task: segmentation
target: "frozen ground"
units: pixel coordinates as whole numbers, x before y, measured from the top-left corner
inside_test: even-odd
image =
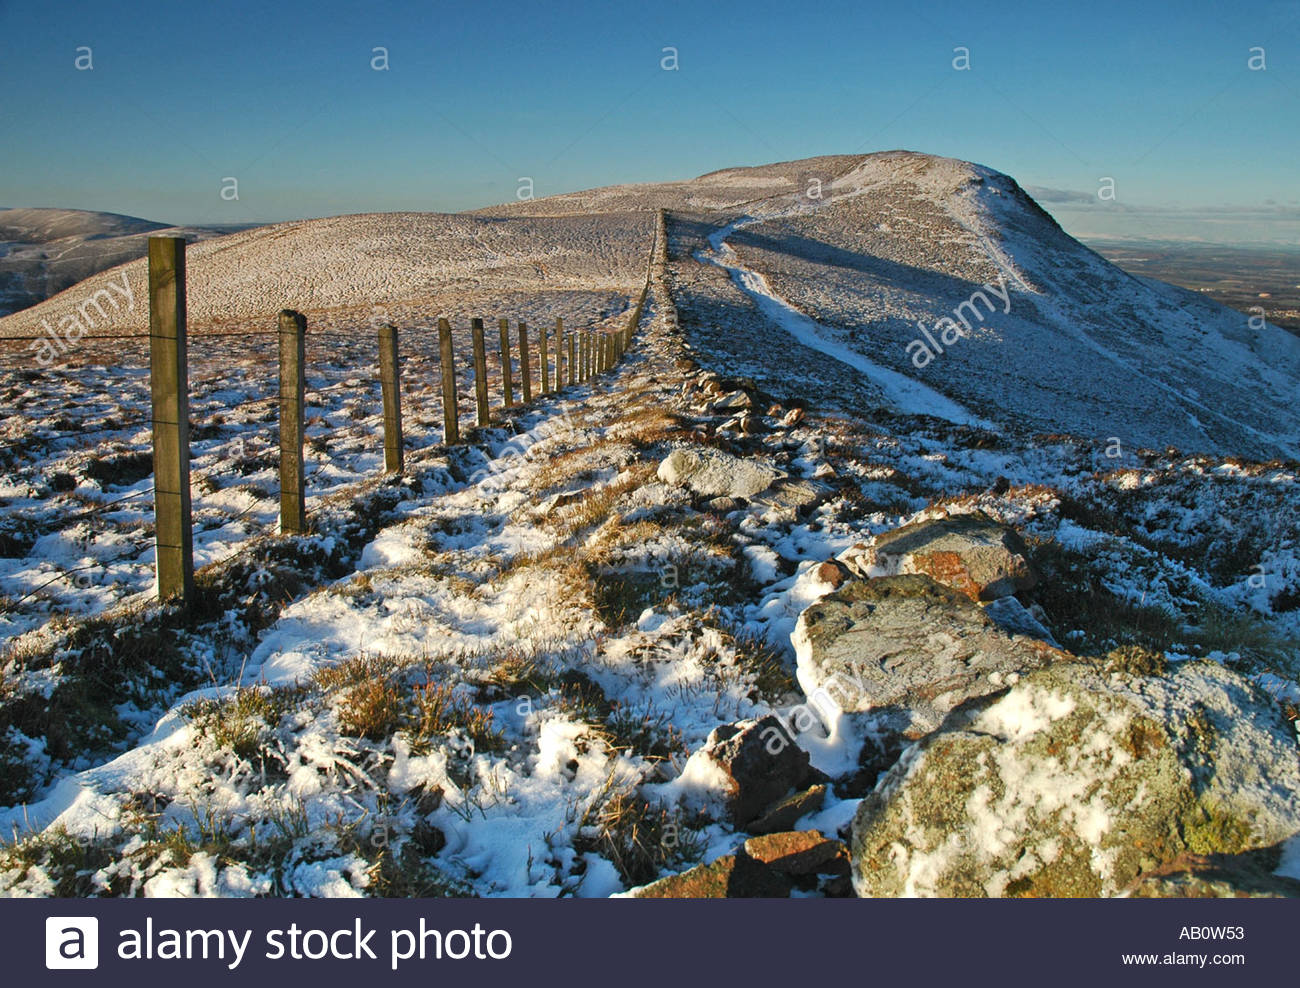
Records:
[[[365,895],[370,894],[609,895],[729,851],[740,837],[718,812],[716,783],[691,756],[716,726],[801,706],[790,636],[801,610],[830,591],[818,565],[913,519],[978,508],[1022,531],[1049,577],[1035,597],[1060,644],[1085,656],[1134,640],[1178,658],[1207,657],[1252,675],[1283,705],[1300,703],[1293,645],[1300,623],[1296,464],[1145,449],[1098,432],[1048,435],[1000,419],[996,430],[956,421],[920,385],[902,405],[890,403],[885,352],[855,346],[863,364],[818,347],[839,324],[819,311],[812,327],[789,317],[793,282],[729,223],[788,211],[796,178],[830,166],[824,160],[709,178],[717,188],[593,193],[621,209],[659,196],[725,205],[721,213],[670,213],[653,299],[634,348],[615,374],[503,415],[460,450],[441,447],[433,351],[415,335],[406,374],[412,446],[405,478],[380,478],[376,385],[357,369],[373,359],[366,300],[342,297],[319,315],[323,359],[316,365],[309,536],[275,536],[274,416],[248,404],[269,394],[267,344],[216,337],[195,347],[196,422],[212,427],[196,441],[196,505],[204,604],[188,626],[149,603],[149,479],[122,456],[147,450],[143,362],[117,349],[86,349],[58,372],[11,372],[9,400],[22,410],[6,472],[6,634],[0,712],[5,738],[0,823],[24,839],[0,853],[0,887],[6,895]],[[628,259],[556,288],[520,285],[514,298],[536,323],[557,313],[595,323],[618,315],[639,279],[653,213],[611,220],[627,226]],[[659,481],[658,464],[676,448],[720,449],[787,474],[789,492],[720,502]],[[831,784],[825,807],[798,824],[841,836],[879,771],[862,768],[862,736],[800,737]],[[951,268],[972,281],[1027,263],[954,237]],[[442,302],[386,301],[403,327],[425,326]],[[483,272],[467,295],[487,317],[496,279]],[[760,273],[784,316],[762,306],[741,270]],[[739,266],[728,272],[698,253],[734,245]],[[587,208],[571,197],[529,205],[538,214]],[[552,216],[519,217],[524,207],[502,210],[550,235]],[[560,217],[580,230],[599,230],[598,217]],[[92,447],[91,427],[113,428],[106,447]],[[858,159],[833,159],[835,174],[850,174]],[[35,444],[39,433],[87,434]],[[86,563],[90,580],[58,575]]]

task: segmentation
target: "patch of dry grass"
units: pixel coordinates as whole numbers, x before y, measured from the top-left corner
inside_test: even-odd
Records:
[[[315,671],[311,684],[328,697],[332,695],[340,729],[344,734],[382,742],[403,730],[417,743],[426,743],[435,737],[459,731],[473,742],[477,750],[498,751],[504,749],[504,736],[494,726],[492,712],[475,704],[451,685],[432,682],[431,663],[380,656],[360,655],[339,664]],[[424,683],[411,683],[412,675],[424,675]]]
[[[619,787],[611,778],[602,792],[590,801],[579,820],[578,836],[574,842],[575,849],[580,851],[592,850],[609,860],[629,886],[644,884],[656,878],[665,867],[698,860],[703,850],[703,842],[698,833],[688,828],[680,812],[646,800],[634,787]]]
[[[639,462],[630,467],[608,484],[586,493],[577,503],[558,510],[546,521],[563,537],[568,537],[605,522],[614,516],[614,508],[622,496],[648,483],[657,471],[657,464],[650,462]]]

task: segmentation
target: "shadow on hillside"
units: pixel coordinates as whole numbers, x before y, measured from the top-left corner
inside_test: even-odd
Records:
[[[744,247],[750,247],[777,254],[783,254],[811,264],[833,267],[867,276],[874,280],[931,298],[945,307],[954,307],[986,287],[983,283],[861,252],[852,251],[805,236],[791,234],[779,237],[758,232],[753,227],[734,233],[729,242],[744,257]],[[1000,308],[1000,299],[990,295],[990,301]]]

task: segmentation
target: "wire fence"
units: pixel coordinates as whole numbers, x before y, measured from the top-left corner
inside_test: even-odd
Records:
[[[532,399],[546,397],[585,383],[615,368],[631,344],[643,315],[663,230],[663,216],[660,212],[641,288],[623,315],[594,326],[567,329],[562,318],[530,337],[525,321],[499,320],[499,346],[488,346],[483,320],[471,320],[471,345],[465,369],[458,374],[456,348],[443,345],[437,353],[417,353],[421,365],[438,364],[442,387],[443,444],[459,443],[462,405],[471,410],[476,428],[492,425],[489,392],[497,392],[497,421]],[[372,373],[349,369],[343,380],[315,375],[309,384],[305,362],[295,360],[285,337],[286,326],[305,334],[306,318],[285,310],[277,330],[197,332],[187,340],[199,346],[206,340],[234,338],[280,344],[279,392],[225,402],[211,396],[238,387],[212,386],[197,401],[210,405],[207,421],[189,425],[192,432],[250,426],[249,421],[230,421],[232,416],[279,407],[280,532],[305,531],[305,516],[295,525],[287,507],[295,483],[300,503],[305,496],[303,408],[328,406],[340,394],[373,400],[378,390],[383,404],[385,470],[402,469],[401,453],[407,446],[402,433],[401,373],[396,328],[386,323],[372,339],[334,328],[309,334],[312,341],[345,341],[351,348],[375,348],[377,364]],[[190,498],[167,494],[187,515],[180,526],[156,478],[169,462],[183,465],[181,476],[189,483],[189,447],[172,449],[172,461],[167,460],[167,443],[189,442],[186,433],[158,417],[160,390],[164,407],[189,407],[195,396],[167,395],[167,374],[159,378],[159,357],[168,343],[186,342],[183,320],[173,318],[169,337],[166,312],[162,314],[160,332],[105,334],[85,338],[86,342],[131,340],[151,343],[150,391],[154,407],[152,415],[88,429],[74,425],[54,434],[31,433],[0,442],[0,456],[18,451],[40,456],[55,444],[109,435],[133,435],[150,429],[155,483],[58,518],[60,529],[120,510],[123,504],[154,496],[155,534],[164,530],[188,532],[187,546],[164,546],[157,534],[160,597],[186,596],[192,586],[193,537],[240,521],[265,502],[259,499],[214,526],[192,530]],[[51,578],[0,608],[0,614],[9,614],[56,582],[142,554],[149,546],[138,544],[119,555],[55,573]],[[186,563],[182,582],[168,584],[163,549],[178,549]],[[0,343],[47,341],[49,336],[6,336]],[[439,335],[451,333],[448,319],[439,320]],[[274,460],[275,446],[267,446],[258,456]],[[182,368],[176,382],[186,382],[189,374]],[[496,372],[496,387],[491,387],[489,367]],[[385,360],[385,346],[391,347],[391,359]],[[268,529],[275,522],[259,520]]]

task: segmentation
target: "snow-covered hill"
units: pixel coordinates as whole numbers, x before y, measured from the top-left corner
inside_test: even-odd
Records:
[[[194,227],[178,227],[117,214],[53,208],[0,209],[0,316],[30,307],[99,272],[146,254],[148,235],[166,234],[200,240],[222,235],[224,230]]]
[[[551,218],[503,218],[427,213],[358,214],[265,226],[198,243],[187,249],[188,316],[192,328],[267,326],[281,308],[294,308],[309,315],[340,310],[369,314],[371,307],[433,301],[430,317],[506,309],[522,318],[538,319],[553,312],[577,319],[625,295],[644,275],[645,255],[653,227],[653,216],[643,213]],[[0,321],[0,337],[37,333],[45,320],[55,326],[89,297],[126,278],[136,299],[146,298],[147,262],[142,259],[91,277],[43,303]],[[145,307],[109,309],[88,335],[139,331],[148,326]]]
[[[900,151],[853,157],[837,156],[717,172],[684,182],[607,188],[501,207],[509,215],[618,208],[667,208],[673,212],[674,260],[683,286],[682,319],[710,355],[766,382],[772,348],[791,352],[775,372],[788,380],[790,362],[812,396],[898,403],[900,373],[949,399],[927,407],[951,418],[953,405],[1008,428],[1116,438],[1125,448],[1139,446],[1292,458],[1300,454],[1300,338],[1172,285],[1133,278],[1067,235],[1009,176],[970,162]],[[709,266],[721,259],[720,232],[728,250],[724,270]],[[927,408],[904,399],[904,412]]]

